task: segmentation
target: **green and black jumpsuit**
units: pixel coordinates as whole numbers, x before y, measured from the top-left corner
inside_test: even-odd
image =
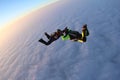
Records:
[[[81,34],[77,31],[73,31],[68,29],[67,32],[64,33],[64,35],[62,35],[62,40],[69,40],[81,42],[86,42],[86,36],[90,35],[89,34],[88,30],[86,30],[82,31],[82,34]]]

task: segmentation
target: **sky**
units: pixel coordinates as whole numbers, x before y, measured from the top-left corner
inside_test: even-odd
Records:
[[[53,2],[55,1],[59,1],[57,0],[0,0],[0,27],[2,27],[6,25],[8,24],[6,23],[8,23],[22,15],[23,15],[32,11],[33,10],[38,9],[36,8],[40,8],[40,7]]]
[[[38,15],[41,11],[37,11],[29,16],[24,17],[24,22],[21,21],[12,25],[12,28],[8,26],[9,27],[4,30],[5,31],[0,38],[0,80],[120,80],[120,24],[120,0],[61,0],[60,2],[55,3],[54,7],[49,5],[49,9],[47,8],[43,8],[46,10],[50,10],[48,11],[50,12],[42,15]],[[44,44],[38,42],[39,39],[42,38],[46,41],[48,40],[44,34],[44,32],[48,32],[50,34],[58,28],[63,30],[67,25],[69,29],[81,32],[81,28],[84,23],[88,24],[88,29],[90,33],[90,34],[87,38],[87,42],[85,43],[74,42],[70,40],[62,41],[61,38],[55,41],[51,44],[49,46],[45,46]],[[16,27],[16,25],[18,25],[21,27]],[[32,20],[34,17],[34,21]]]

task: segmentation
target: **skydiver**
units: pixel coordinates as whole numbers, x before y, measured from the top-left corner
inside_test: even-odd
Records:
[[[82,43],[87,41],[87,37],[89,34],[89,32],[87,28],[87,24],[84,24],[82,28],[82,33],[77,32],[79,31],[74,31],[69,29],[66,27],[63,31],[62,40],[70,40],[75,41],[82,42]]]
[[[58,30],[50,35],[46,32],[45,33],[45,34],[48,39],[48,41],[46,41],[41,38],[39,41],[40,42],[46,45],[49,45],[56,40],[60,38],[62,34],[62,30],[58,29],[56,29]]]

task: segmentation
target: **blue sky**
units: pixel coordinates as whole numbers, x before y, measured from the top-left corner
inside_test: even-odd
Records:
[[[48,3],[55,1],[57,0],[0,0],[0,27],[4,26],[5,25],[16,18],[25,13],[27,13],[35,9],[35,8],[39,8],[40,6],[45,4]]]

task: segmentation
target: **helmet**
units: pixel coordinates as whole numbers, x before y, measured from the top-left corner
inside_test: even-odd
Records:
[[[87,24],[85,24],[84,23],[83,28],[86,28],[87,26]]]

